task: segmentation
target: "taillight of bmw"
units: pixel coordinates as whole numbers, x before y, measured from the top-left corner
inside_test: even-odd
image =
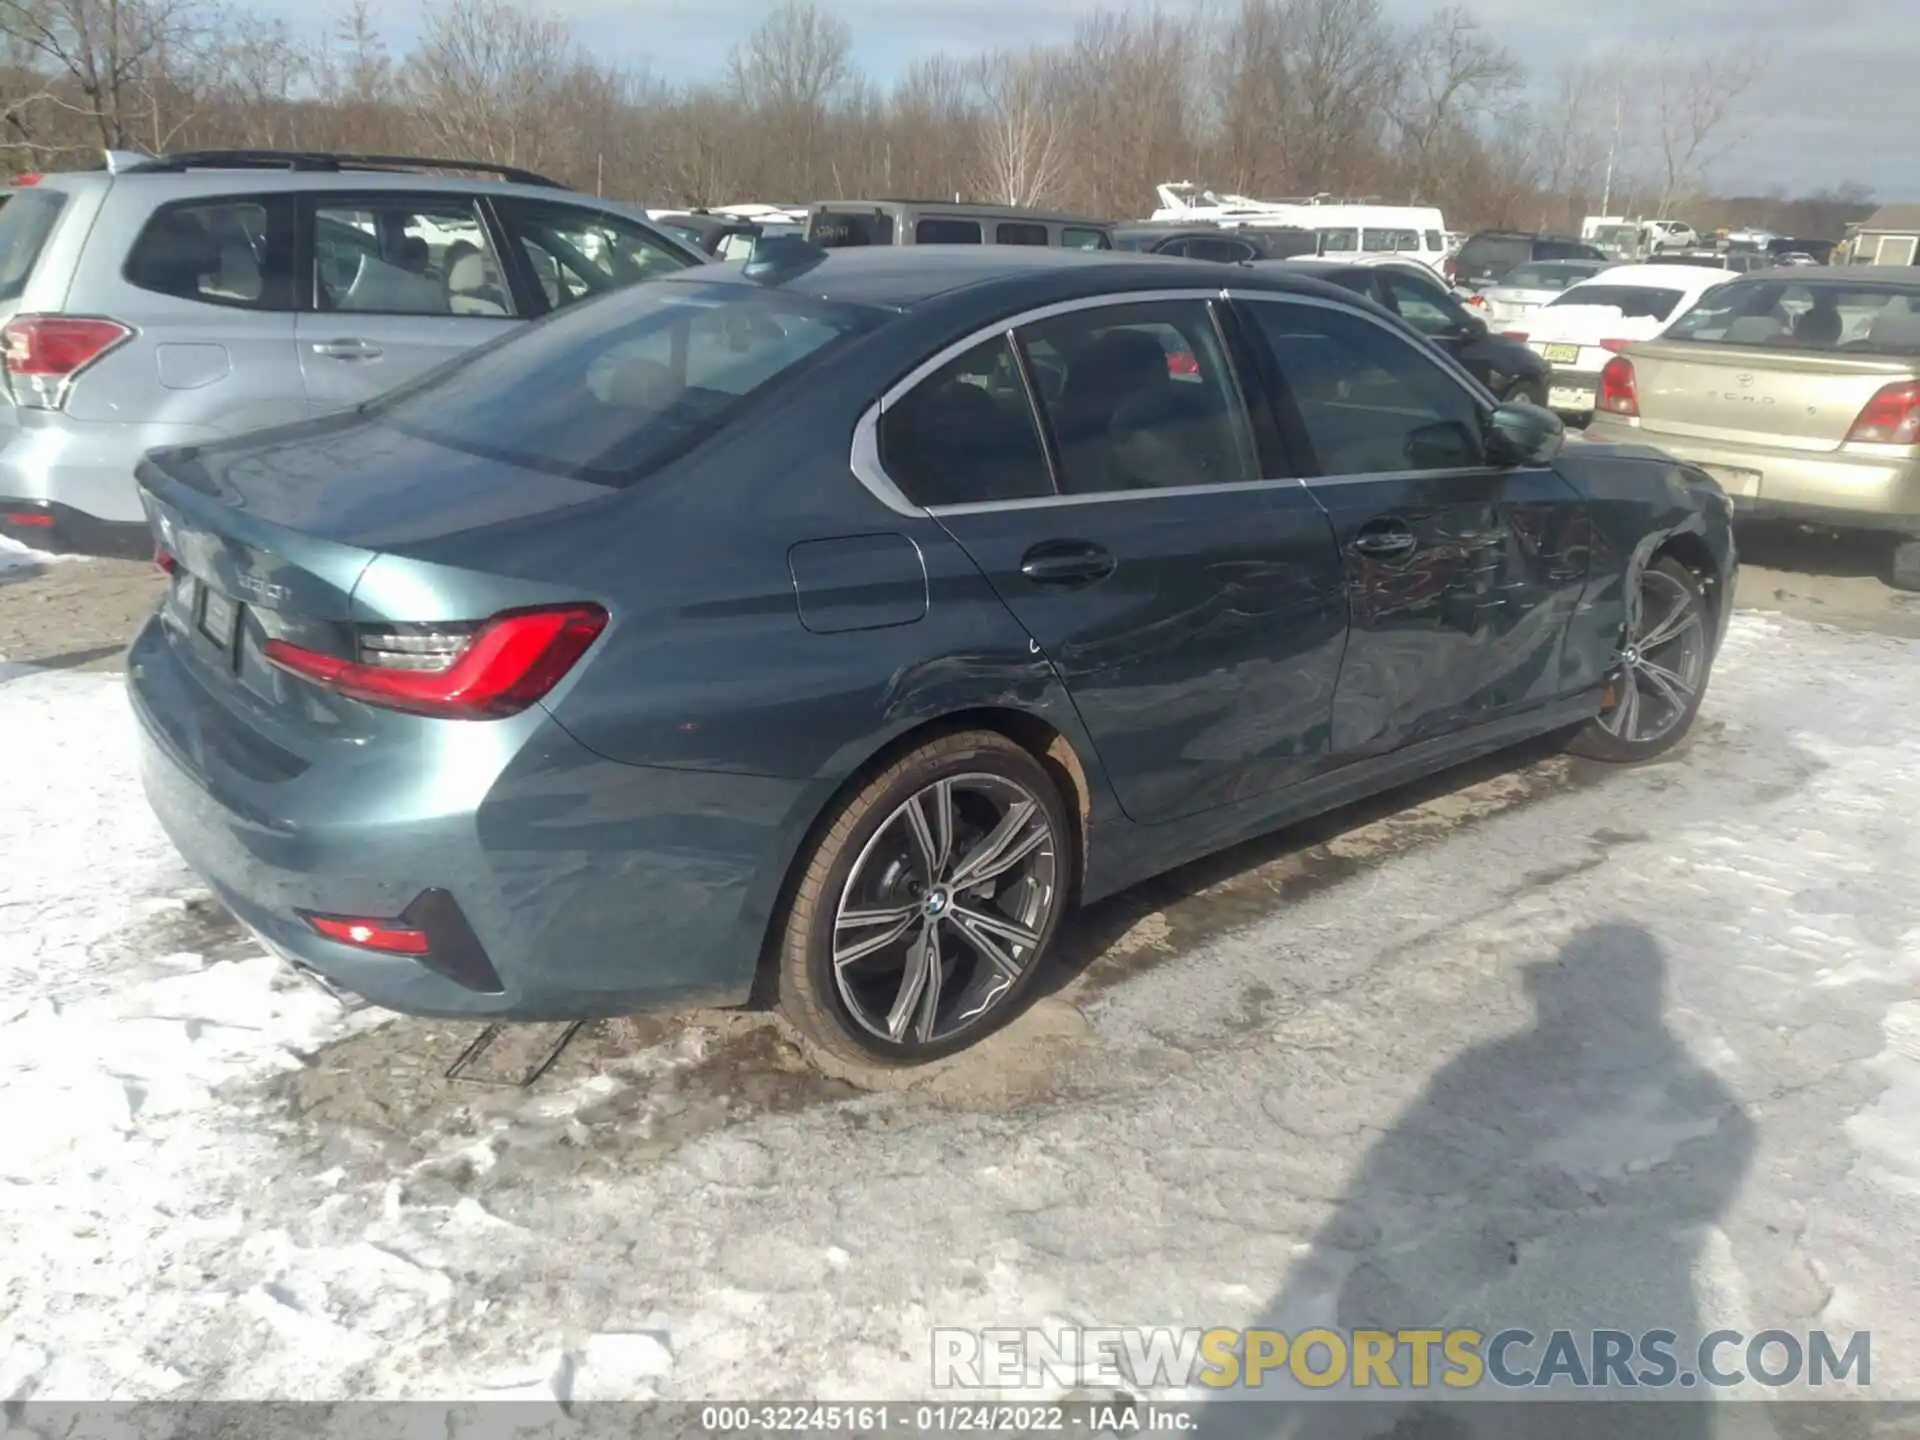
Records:
[[[17,315],[0,328],[0,360],[14,404],[29,409],[61,410],[77,377],[133,337],[134,330],[121,322],[104,317],[37,314]]]
[[[355,658],[346,658],[277,638],[267,641],[263,653],[268,662],[322,689],[381,708],[440,719],[485,720],[516,715],[546,696],[577,664],[607,626],[607,611],[591,603],[509,610],[473,623],[363,624],[355,629]]]

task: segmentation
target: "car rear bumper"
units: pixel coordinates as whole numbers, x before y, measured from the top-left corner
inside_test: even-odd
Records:
[[[132,526],[144,533],[145,520],[134,477],[136,465],[148,449],[210,438],[205,427],[164,424],[78,421],[61,412],[22,409],[0,402],[0,511],[48,507],[67,519],[63,528],[72,539],[67,548],[83,553],[105,553],[86,548],[100,539],[125,538]],[[54,548],[29,539],[38,548]]]
[[[178,850],[236,916],[274,952],[342,989],[388,1009],[423,1015],[569,1019],[699,1004],[739,1004],[748,998],[789,839],[801,826],[803,783],[619,765],[587,752],[542,710],[501,722],[437,722],[463,732],[443,745],[375,755],[383,747],[342,745],[303,768],[262,764],[229,707],[155,617],[128,651],[128,686],[140,731],[142,777],[151,805]],[[428,958],[375,953],[322,937],[303,918],[308,914],[397,919],[420,916],[431,941]]]
[[[1649,445],[1710,471],[1728,492],[1739,514],[1803,519],[1815,523],[1920,534],[1920,461],[1869,452],[1830,451],[1810,452],[1772,447],[1705,441],[1640,427],[1614,416],[1596,413],[1588,432],[1590,438],[1613,443]]]

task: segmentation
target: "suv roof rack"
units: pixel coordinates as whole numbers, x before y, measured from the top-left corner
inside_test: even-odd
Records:
[[[192,169],[281,169],[316,172],[369,171],[400,171],[430,169],[461,170],[494,175],[507,182],[559,189],[570,188],[558,181],[518,167],[475,161],[413,156],[349,154],[332,152],[253,149],[195,151],[140,158],[134,163],[108,167],[119,173],[177,173]]]

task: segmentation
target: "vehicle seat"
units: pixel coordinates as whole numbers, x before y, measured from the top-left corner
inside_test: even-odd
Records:
[[[904,456],[888,456],[916,478],[916,502],[930,506],[1027,497],[1049,493],[1051,485],[1042,467],[1026,410],[1009,411],[977,385],[955,378],[916,403]]]
[[[455,315],[504,316],[508,314],[504,292],[486,256],[478,251],[470,250],[452,263],[447,276],[448,310]]]
[[[260,265],[251,246],[243,242],[230,242],[219,247],[219,259],[213,283],[204,287],[207,293],[215,293],[223,297],[253,302],[260,298],[264,282]]]
[[[128,278],[142,288],[186,299],[199,298],[203,278],[220,272],[222,261],[220,248],[197,217],[182,210],[163,215],[137,244],[128,266]]]
[[[449,311],[445,287],[431,277],[415,273],[384,261],[368,253],[362,253],[353,279],[335,307],[340,311],[409,314],[444,314]]]
[[[1793,337],[1798,343],[1810,346],[1825,347],[1836,345],[1842,337],[1844,322],[1837,308],[1830,304],[1814,306],[1798,316],[1793,325]]]
[[[1132,486],[1141,456],[1122,457],[1121,448],[1147,424],[1156,404],[1168,400],[1167,392],[1180,384],[1170,375],[1166,353],[1159,340],[1138,330],[1114,330],[1102,335],[1072,359],[1057,412],[1055,432],[1061,459],[1063,491],[1082,493]],[[1128,411],[1125,423],[1115,428],[1124,408]]]
[[[1870,347],[1901,350],[1920,349],[1920,316],[1903,306],[1898,308],[1890,302],[1874,319],[1868,331],[1867,338]]]
[[[1732,344],[1758,345],[1773,342],[1790,333],[1787,325],[1774,315],[1742,316],[1729,324],[1724,335],[1724,342]]]

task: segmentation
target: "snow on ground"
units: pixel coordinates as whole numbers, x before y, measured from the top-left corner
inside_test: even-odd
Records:
[[[0,571],[43,565],[69,558],[38,551],[6,537],[0,536]]]
[[[110,676],[0,675],[0,737],[11,760],[0,823],[0,1397],[926,1397],[932,1326],[1432,1323],[1491,1316],[1528,1324],[1872,1328],[1877,1393],[1918,1395],[1920,1201],[1920,893],[1915,892],[1920,673],[1916,643],[1746,614],[1736,619],[1696,739],[1666,762],[1628,773],[1544,761],[1314,842],[1262,844],[1087,916],[1073,934],[1092,966],[998,1042],[914,1092],[855,1098],[800,1072],[754,1020],[643,1021],[591,1031],[532,1095],[449,1087],[438,1076],[472,1028],[341,1012],[223,927],[149,818],[128,765],[130,716]]]

